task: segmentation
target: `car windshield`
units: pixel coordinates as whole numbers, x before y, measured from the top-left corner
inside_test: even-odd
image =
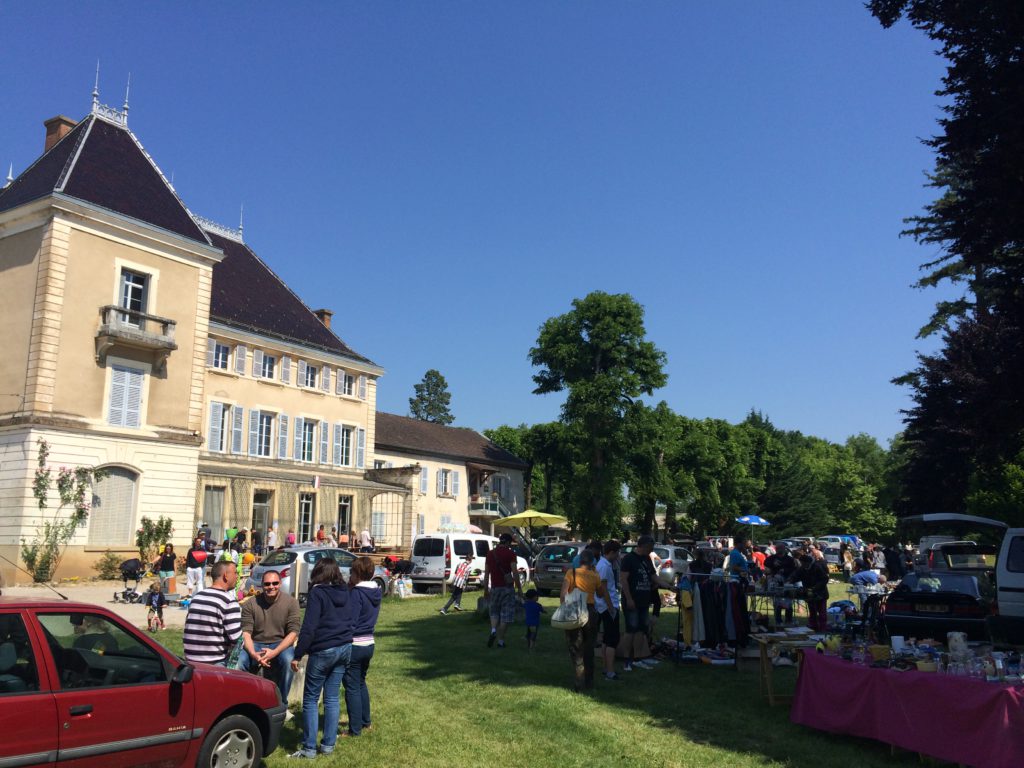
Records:
[[[295,561],[298,555],[294,552],[282,550],[277,550],[267,555],[260,563],[261,566],[280,566],[287,565]]]
[[[901,587],[917,593],[954,592],[975,597],[980,596],[977,578],[971,575],[942,573],[910,573],[902,580]]]
[[[568,545],[557,545],[547,547],[539,554],[538,559],[543,562],[551,562],[555,563],[570,562],[576,555],[579,550],[578,546]]]

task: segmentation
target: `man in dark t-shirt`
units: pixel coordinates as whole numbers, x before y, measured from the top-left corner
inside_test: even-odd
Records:
[[[635,550],[627,555],[621,560],[621,587],[625,621],[625,635],[628,644],[627,659],[622,671],[632,671],[634,665],[646,669],[652,667],[643,661],[635,661],[637,644],[646,633],[649,611],[653,600],[657,594],[656,587],[671,589],[672,585],[658,577],[650,557],[654,544],[654,538],[649,535],[644,535],[639,537]]]
[[[522,588],[517,575],[517,558],[511,548],[512,538],[510,534],[504,532],[499,539],[499,544],[486,555],[483,580],[484,586],[484,597],[488,598],[491,627],[487,645],[493,647],[496,640],[499,648],[505,648],[504,638],[508,625],[514,621],[516,602],[516,591],[522,599]]]

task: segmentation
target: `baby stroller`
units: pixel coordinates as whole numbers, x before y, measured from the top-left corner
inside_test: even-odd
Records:
[[[142,602],[143,596],[138,590],[139,585],[146,569],[142,562],[137,557],[123,562],[120,566],[121,575],[124,581],[124,587],[123,591],[114,593],[114,603],[122,602],[131,604]],[[133,587],[129,587],[128,582],[133,579],[135,583]]]

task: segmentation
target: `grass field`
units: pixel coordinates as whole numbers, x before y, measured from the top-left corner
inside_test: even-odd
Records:
[[[371,689],[374,729],[355,740],[340,740],[334,755],[317,758],[320,765],[346,765],[357,759],[368,765],[463,766],[498,765],[534,768],[631,764],[635,766],[859,766],[916,765],[916,755],[890,756],[888,747],[878,743],[820,733],[789,723],[787,705],[770,708],[759,698],[755,659],[746,661],[742,670],[662,662],[656,669],[622,674],[619,682],[598,681],[592,695],[579,695],[571,691],[571,671],[563,633],[542,625],[538,649],[527,653],[520,626],[513,628],[508,649],[486,648],[487,623],[470,612],[439,616],[440,596],[405,600],[385,599],[376,635],[377,647],[368,680]],[[286,757],[300,742],[299,718],[286,723],[280,748],[266,760],[270,767],[296,763]],[[665,610],[659,623],[660,634],[674,635],[676,611]],[[795,670],[778,671],[779,689],[793,686]],[[166,631],[159,639],[180,651],[180,632]],[[468,593],[465,603],[475,605],[477,593]],[[557,600],[544,600],[550,613]]]

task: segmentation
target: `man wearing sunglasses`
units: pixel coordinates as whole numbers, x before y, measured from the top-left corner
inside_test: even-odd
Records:
[[[300,607],[296,598],[282,590],[281,577],[276,571],[266,571],[262,579],[262,592],[242,603],[241,616],[243,639],[243,649],[239,656],[238,668],[254,672],[264,669],[264,674],[270,673],[280,689],[282,701],[287,701],[293,677],[291,662],[294,657],[294,647],[301,625]]]

